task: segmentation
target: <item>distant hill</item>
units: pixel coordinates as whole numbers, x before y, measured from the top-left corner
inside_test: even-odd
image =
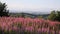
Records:
[[[36,18],[37,16],[41,16],[46,19],[50,14],[41,14],[37,13],[39,14],[31,13],[19,12],[21,13],[10,13],[10,16],[17,17],[22,15],[22,13],[25,17],[26,16],[33,18]]]
[[[35,18],[39,16],[42,16],[45,20],[50,14],[50,12],[46,11],[21,11],[11,10],[10,12],[10,16],[14,17],[18,17],[23,15],[22,14],[25,16],[33,18]]]

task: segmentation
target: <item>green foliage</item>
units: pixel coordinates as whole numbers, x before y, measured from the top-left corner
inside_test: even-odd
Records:
[[[44,18],[42,16],[38,16],[38,18]]]
[[[29,26],[32,26],[32,22],[31,23],[30,21]]]
[[[0,1],[0,14],[1,18],[3,16],[9,16],[8,14],[9,12],[8,13],[9,9],[8,11],[6,6],[7,6],[5,3],[1,3]]]
[[[8,32],[10,33],[8,34],[17,34],[16,31],[12,30]]]
[[[60,11],[52,11],[50,15],[48,17],[49,20],[58,21],[60,21]]]
[[[52,11],[50,15],[48,17],[49,20],[55,20],[56,16],[55,11]]]
[[[56,16],[56,20],[59,21],[60,21],[60,11],[57,11]]]

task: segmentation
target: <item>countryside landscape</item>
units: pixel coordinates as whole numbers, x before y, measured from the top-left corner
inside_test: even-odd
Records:
[[[59,0],[56,0],[56,1],[52,2],[52,0],[51,1],[44,1],[44,0],[35,0],[35,2],[32,1],[32,0],[30,1],[27,0],[28,1],[22,0],[21,1],[19,0],[17,1],[17,0],[15,0],[15,1],[14,0],[2,0],[0,1],[0,34],[60,34],[60,10],[59,9],[60,8],[60,5],[58,4]],[[27,5],[30,4],[32,2],[32,5],[31,6]],[[48,4],[52,3],[52,5],[49,6]],[[46,3],[46,5],[48,5],[48,6],[45,6],[45,4],[43,4],[43,3]],[[42,5],[40,8],[39,4]],[[49,8],[53,10],[48,10]],[[41,4],[40,4],[40,1],[42,1]],[[25,3],[24,5],[22,5],[23,3]],[[55,4],[57,4],[56,6],[54,6]],[[45,9],[42,9],[42,8],[45,8]],[[46,8],[48,8],[47,11]],[[27,2],[26,4],[25,2]],[[12,3],[11,5],[10,3]],[[20,3],[20,5],[18,3]],[[34,3],[35,5],[33,5]],[[21,4],[22,6],[20,6]],[[37,5],[36,7],[35,5]],[[40,10],[41,8],[42,10]],[[9,3],[9,2],[11,2]],[[49,2],[47,3],[47,2]],[[14,6],[14,5],[16,5]],[[22,6],[24,6],[22,7]],[[56,8],[56,7],[58,7]],[[21,10],[21,9],[23,9]],[[14,1],[14,2],[13,1]],[[24,1],[24,2],[23,1]],[[43,1],[44,1],[44,2]],[[21,3],[20,3],[21,2]],[[38,2],[39,2],[39,3]],[[42,2],[43,2],[43,3]],[[37,3],[37,4],[36,4]],[[42,5],[43,4],[43,5]],[[53,4],[54,4],[54,5]],[[44,6],[43,5],[44,5]],[[57,9],[58,8],[58,9]]]

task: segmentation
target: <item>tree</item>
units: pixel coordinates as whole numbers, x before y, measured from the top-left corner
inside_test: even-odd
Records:
[[[10,16],[8,15],[9,13],[9,9],[8,11],[6,6],[8,6],[4,3],[1,3],[0,1],[0,14],[1,18],[3,16]]]
[[[50,15],[48,17],[49,20],[58,21],[60,21],[60,11],[52,11]]]
[[[52,11],[50,15],[48,17],[49,20],[55,20],[56,16],[56,15],[55,11]]]
[[[58,11],[56,12],[56,16],[55,20],[60,21],[60,11]]]

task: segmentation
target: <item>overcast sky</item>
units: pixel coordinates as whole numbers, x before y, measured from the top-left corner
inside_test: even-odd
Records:
[[[25,10],[30,11],[36,11],[49,10],[60,10],[60,0],[0,0],[2,2],[6,2],[7,5],[9,10],[16,10],[27,11]]]

